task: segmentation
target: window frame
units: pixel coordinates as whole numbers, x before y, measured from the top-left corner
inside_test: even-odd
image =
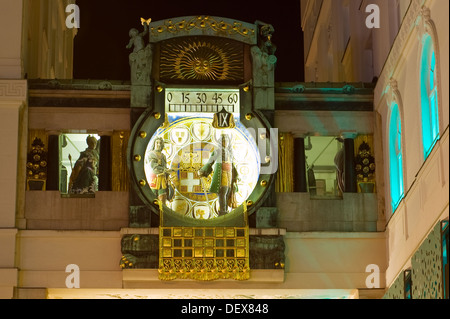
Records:
[[[392,215],[396,211],[405,194],[404,187],[404,176],[403,153],[402,119],[401,118],[400,108],[398,102],[395,101],[391,103],[388,127],[388,143],[389,177],[389,186],[391,203]],[[392,129],[395,122],[395,130]],[[395,190],[398,194],[394,193]]]
[[[431,35],[427,33],[423,38],[423,42],[421,58],[420,79],[421,123],[422,128],[421,132],[422,136],[422,143],[424,160],[426,160],[431,153],[436,143],[440,139],[439,124],[439,110],[437,57],[434,43]]]

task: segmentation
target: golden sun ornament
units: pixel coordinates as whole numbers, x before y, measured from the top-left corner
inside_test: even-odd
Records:
[[[242,79],[243,73],[243,65],[240,56],[242,53],[242,46],[226,41],[214,40],[206,40],[199,38],[190,38],[181,40],[168,42],[163,45],[161,49],[161,63],[160,67],[161,77],[172,80],[195,80],[218,81],[234,81]],[[218,43],[224,41],[229,43]]]

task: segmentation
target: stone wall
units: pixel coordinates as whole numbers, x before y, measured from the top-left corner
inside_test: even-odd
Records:
[[[78,198],[62,197],[59,191],[27,191],[25,202],[26,229],[43,230],[49,229],[54,230],[119,230],[124,227],[128,227],[129,207],[128,192],[96,192],[94,198]]]
[[[277,193],[277,206],[279,210],[278,219],[278,227],[282,228],[286,228],[288,232],[334,231],[347,232],[376,232],[378,219],[377,198],[377,193],[344,193],[343,199],[311,199],[309,193]]]

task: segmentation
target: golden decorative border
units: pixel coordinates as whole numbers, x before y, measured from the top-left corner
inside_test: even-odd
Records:
[[[255,36],[255,29],[245,27],[241,22],[234,21],[233,23],[228,23],[223,20],[219,22],[211,16],[197,16],[191,18],[188,20],[184,19],[178,22],[173,22],[173,20],[166,20],[162,25],[150,27],[150,34],[157,36],[166,32],[173,34],[176,34],[180,32],[188,32],[194,29],[199,29],[203,30],[210,29],[217,33],[232,35],[236,34],[248,38]]]

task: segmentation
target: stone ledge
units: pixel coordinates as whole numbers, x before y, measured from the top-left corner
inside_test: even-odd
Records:
[[[39,239],[44,238],[54,238],[58,239],[62,238],[67,239],[81,238],[85,239],[92,238],[107,238],[120,239],[120,231],[86,230],[55,230],[19,230],[18,235],[20,239],[30,238],[35,238]]]
[[[214,288],[208,285],[194,288],[186,286],[175,289],[164,287],[160,288],[150,287],[144,289],[140,288],[106,289],[48,289],[48,298],[51,299],[147,299],[174,299],[178,300],[189,299],[219,299],[223,300],[232,299],[337,299],[358,299],[358,289],[300,289],[296,288],[290,289],[283,289],[278,287],[252,288],[243,288],[239,287],[229,288]]]
[[[250,228],[249,231],[250,236],[254,235],[265,236],[263,235],[270,236],[284,236],[286,233],[286,229],[284,228]]]
[[[385,232],[287,232],[285,236],[289,239],[297,239],[295,238],[304,239],[333,239],[337,238],[346,239],[386,239],[386,235]]]
[[[179,279],[168,281],[161,281],[158,277],[158,269],[125,269],[123,272],[123,277],[124,287],[134,288],[145,287],[147,283],[152,283],[152,287],[155,282],[168,283],[190,283],[195,282],[200,283],[204,283],[205,281],[194,280],[190,279]],[[246,283],[284,283],[284,269],[264,270],[257,270],[250,270],[250,280],[240,281],[225,279],[220,279],[212,281],[208,281],[208,283],[239,282]]]
[[[15,293],[14,299],[47,299],[47,289],[45,288],[18,288]]]

